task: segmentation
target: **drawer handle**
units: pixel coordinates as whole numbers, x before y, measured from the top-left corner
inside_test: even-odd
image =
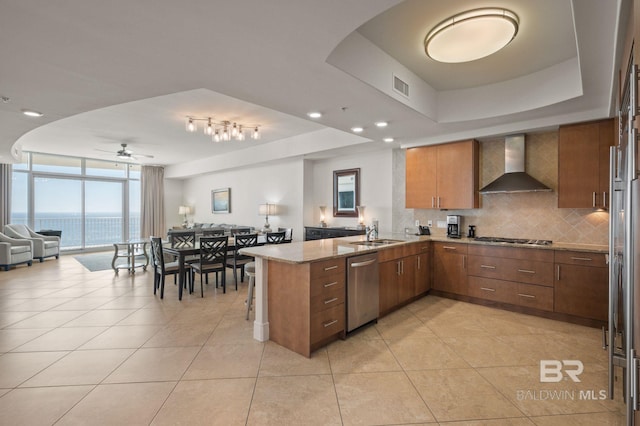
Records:
[[[334,320],[333,320],[323,324],[324,327],[326,328],[338,322],[338,320],[336,319]]]
[[[333,282],[324,284],[324,286],[325,288],[330,287],[339,283],[336,281]]]
[[[590,261],[594,260],[592,258],[580,257],[571,257],[572,260],[581,261]]]
[[[531,295],[518,293],[518,296],[529,298],[535,299],[536,297],[537,296]]]
[[[481,268],[490,269],[496,269],[496,267],[495,266],[487,265],[480,265]]]
[[[338,265],[333,265],[335,266],[325,267],[324,270],[325,271],[333,270],[338,268]]]
[[[520,269],[518,269],[518,272],[526,273],[531,274],[535,274],[536,272],[536,271]]]
[[[494,292],[497,290],[490,288],[482,287],[479,289],[486,291]]]
[[[329,299],[324,301],[324,304],[329,304],[338,300],[338,299],[339,298],[335,297],[331,299]]]
[[[456,247],[450,246],[443,246],[443,249],[448,250],[456,250]]]

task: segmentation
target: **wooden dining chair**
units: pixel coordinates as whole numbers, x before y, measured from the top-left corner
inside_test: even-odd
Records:
[[[272,232],[266,233],[266,243],[269,244],[281,244],[286,242],[285,237],[285,233],[286,232],[283,231],[279,232]]]
[[[151,236],[151,253],[154,276],[154,296],[158,288],[160,288],[160,296],[163,300],[164,293],[165,277],[168,275],[172,275],[177,276],[179,273],[179,264],[177,261],[171,262],[165,262],[162,246],[162,238]],[[190,288],[193,286],[190,283]]]
[[[226,231],[222,228],[212,228],[210,229],[206,229],[202,231],[202,236],[208,237],[219,236],[224,236]]]
[[[218,272],[222,272],[222,281],[223,293],[226,293],[226,279],[225,275],[226,270],[227,256],[228,236],[206,237],[200,237],[200,246],[199,261],[191,264],[191,281],[193,284],[195,272],[200,273],[201,297],[204,297],[203,288],[203,279],[202,275],[204,274],[208,284],[208,274],[212,272],[216,272],[216,288],[218,283]]]
[[[251,228],[245,227],[240,227],[238,228],[232,228],[230,229],[230,233],[232,236],[240,234],[251,234]]]
[[[241,281],[244,281],[244,264],[254,261],[253,257],[245,255],[239,253],[240,249],[247,247],[258,246],[258,237],[256,233],[253,234],[236,234],[232,259],[227,259],[226,264],[227,267],[233,268],[233,272],[236,291],[238,290],[237,270],[241,269]]]
[[[293,228],[284,228],[280,227],[277,229],[279,233],[280,232],[284,231],[285,233],[284,243],[290,243],[292,242],[292,238]]]

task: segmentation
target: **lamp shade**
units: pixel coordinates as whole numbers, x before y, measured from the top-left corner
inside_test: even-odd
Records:
[[[271,216],[276,215],[277,211],[277,207],[276,204],[275,204],[265,203],[267,204],[263,204],[259,205],[259,213],[257,214],[264,216]]]
[[[191,213],[191,209],[190,206],[179,206],[179,209],[178,214],[183,215],[189,214]]]

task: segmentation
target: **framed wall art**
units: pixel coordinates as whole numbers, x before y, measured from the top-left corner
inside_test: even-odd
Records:
[[[212,209],[212,213],[230,213],[230,188],[223,188],[221,189],[212,190],[211,197]]]

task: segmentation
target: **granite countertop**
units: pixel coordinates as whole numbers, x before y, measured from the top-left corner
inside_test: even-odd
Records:
[[[604,245],[597,245],[566,243],[560,242],[545,246],[526,244],[483,242],[468,238],[452,239],[445,236],[437,236],[384,233],[379,235],[379,239],[392,240],[398,241],[387,244],[374,246],[361,245],[352,243],[366,240],[365,235],[299,242],[295,242],[286,244],[268,245],[241,249],[241,253],[269,260],[274,260],[289,263],[304,263],[340,257],[346,257],[393,248],[405,244],[423,241],[489,245],[495,246],[534,249],[579,251],[601,253],[608,253],[608,247]]]

